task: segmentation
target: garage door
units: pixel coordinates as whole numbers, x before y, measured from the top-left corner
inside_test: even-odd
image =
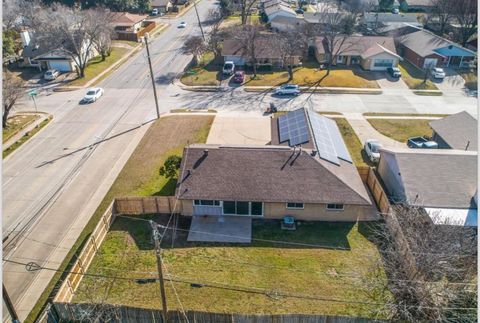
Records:
[[[373,62],[372,70],[385,70],[389,67],[392,67],[394,64],[394,59],[374,59]]]
[[[426,58],[424,61],[423,69],[424,68],[428,68],[435,67],[437,64],[438,59],[436,58]]]
[[[50,61],[49,64],[51,69],[55,69],[61,72],[68,72],[72,71],[70,62],[68,61]]]

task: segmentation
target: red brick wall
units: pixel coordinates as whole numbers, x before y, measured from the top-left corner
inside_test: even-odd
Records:
[[[438,60],[436,65],[440,67],[443,66],[443,57],[440,56],[436,54],[432,54],[424,57],[422,57],[418,54],[412,50],[404,46],[402,46],[401,50],[403,58],[405,59],[414,65],[420,68],[423,68],[423,66],[425,58],[437,58]]]

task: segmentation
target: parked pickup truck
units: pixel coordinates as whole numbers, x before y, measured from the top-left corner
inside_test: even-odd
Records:
[[[431,149],[435,149],[438,148],[438,144],[434,141],[431,141],[423,137],[413,137],[408,139],[407,143],[408,147],[413,148]]]

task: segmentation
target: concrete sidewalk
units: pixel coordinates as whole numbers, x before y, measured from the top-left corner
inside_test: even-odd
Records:
[[[392,139],[382,134],[375,129],[361,113],[344,113],[345,117],[348,121],[357,135],[362,144],[363,145],[367,139],[376,139],[386,148],[391,148],[395,149],[407,147],[405,143],[402,143]]]
[[[40,116],[39,118],[24,128],[19,131],[14,135],[10,138],[2,145],[4,147],[1,149],[5,150],[7,149],[24,136],[26,133],[31,131],[36,127],[44,120],[49,117],[49,114],[41,112],[37,112],[39,113],[31,113]]]

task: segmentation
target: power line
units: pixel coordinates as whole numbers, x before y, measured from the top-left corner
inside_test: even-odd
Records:
[[[193,286],[205,287],[243,292],[249,293],[262,294],[269,297],[276,296],[291,298],[296,298],[330,302],[334,302],[352,304],[377,305],[383,306],[385,305],[403,307],[433,309],[450,310],[477,310],[477,308],[445,307],[430,307],[415,305],[402,305],[390,303],[381,303],[360,301],[337,299],[327,297],[288,293],[282,291],[272,290],[268,290],[247,286],[239,286],[215,282],[209,281],[197,281],[169,275],[170,277],[164,279],[175,282],[189,284]],[[31,271],[41,270],[45,270],[93,277],[111,279],[117,279],[137,281],[140,279],[137,278],[92,274],[62,270],[40,266],[34,263],[24,263],[8,260],[4,260],[4,261],[26,266],[33,266],[35,269]],[[153,278],[146,278],[149,279],[158,279],[158,277]]]

